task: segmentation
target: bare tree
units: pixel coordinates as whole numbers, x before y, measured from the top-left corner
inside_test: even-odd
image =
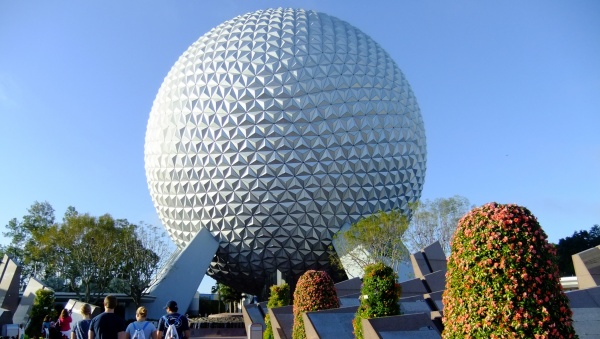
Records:
[[[451,240],[460,218],[468,212],[471,207],[468,198],[456,195],[449,198],[438,198],[432,201],[428,200],[415,203],[412,207],[412,216],[410,224],[407,230],[404,234],[403,240],[411,252],[418,251],[438,240],[447,256],[450,254],[450,244]]]
[[[341,261],[346,269],[362,271],[363,268],[370,264],[382,262],[391,267],[398,273],[400,263],[407,258],[408,252],[402,241],[402,237],[408,226],[408,218],[399,210],[393,210],[389,212],[381,211],[370,216],[366,217],[351,225],[348,229],[337,234],[334,242],[336,251],[340,257]]]
[[[141,222],[140,224],[134,227],[134,232],[127,237],[122,242],[122,248],[124,252],[121,274],[119,276],[125,283],[126,293],[131,296],[134,302],[139,306],[146,290],[155,278],[159,271],[164,265],[173,250],[169,245],[165,231],[161,228]]]

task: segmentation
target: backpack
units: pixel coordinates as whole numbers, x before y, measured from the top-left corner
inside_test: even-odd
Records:
[[[135,331],[132,337],[132,339],[146,339],[144,330],[148,324],[148,322],[145,322],[144,326],[141,329],[136,327],[135,323],[136,322],[132,323],[134,330]]]
[[[163,318],[167,327],[167,328],[165,336],[165,339],[180,339],[175,324],[180,320],[182,315],[179,315],[179,316],[176,321],[172,324],[171,325],[165,315]]]

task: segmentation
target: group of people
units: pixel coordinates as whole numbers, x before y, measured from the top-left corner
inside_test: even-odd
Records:
[[[72,319],[68,310],[63,309],[60,314],[59,319],[55,322],[51,322],[51,317],[48,315],[45,317],[42,326],[42,331],[45,335],[46,339],[52,336],[52,332],[60,333],[68,338],[70,330],[70,326]],[[86,304],[89,309],[91,314],[91,307]]]
[[[190,330],[188,318],[184,315],[178,314],[178,307],[176,301],[169,301],[165,307],[167,313],[158,320],[158,328],[151,322],[146,320],[147,316],[147,309],[141,305],[136,311],[136,320],[128,325],[123,318],[114,313],[117,303],[116,297],[109,295],[104,299],[104,312],[91,319],[91,306],[85,303],[80,310],[83,319],[79,321],[73,326],[72,331],[70,324],[72,320],[67,310],[63,310],[59,318],[54,327],[62,333],[63,338],[78,339],[136,339],[141,335],[136,335],[136,332],[143,331],[143,338],[148,339],[173,339],[166,337],[168,328],[173,325],[177,333],[178,339],[190,339]],[[43,328],[48,336],[50,329],[49,317],[45,318]]]

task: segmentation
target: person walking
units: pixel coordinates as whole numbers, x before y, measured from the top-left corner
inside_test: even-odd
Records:
[[[70,325],[72,321],[72,319],[70,315],[70,313],[67,309],[63,309],[55,326],[57,327],[60,332],[61,332],[63,337],[69,338],[70,336],[70,331],[71,329]]]
[[[88,339],[88,331],[90,326],[91,320],[91,307],[88,303],[81,305],[80,312],[83,318],[75,324],[71,333],[71,339]]]
[[[177,331],[178,337],[180,339],[190,339],[190,331],[188,319],[187,317],[178,313],[178,307],[176,301],[170,300],[172,301],[168,301],[165,307],[167,314],[163,316],[159,319],[158,326],[158,335],[157,339],[163,339],[166,333],[167,329],[170,325],[174,325]],[[170,338],[164,338],[167,339],[172,339]]]
[[[136,321],[129,324],[126,330],[126,339],[130,339],[134,338],[135,332],[141,330],[144,334],[144,338],[149,339],[157,339],[157,335],[156,328],[150,321],[146,321],[147,315],[147,310],[143,305],[137,309],[136,314]]]
[[[107,295],[104,300],[104,307],[105,311],[91,320],[88,332],[88,339],[125,339],[125,328],[126,330],[125,322],[122,318],[114,313],[114,311],[117,305],[117,299],[112,295]]]
[[[50,328],[52,327],[52,324],[50,315],[46,315],[43,321],[42,328],[42,333],[44,333],[45,337],[45,339],[48,339],[49,337]]]

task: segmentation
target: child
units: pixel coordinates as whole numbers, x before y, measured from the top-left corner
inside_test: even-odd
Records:
[[[42,333],[45,335],[45,339],[48,339],[49,337],[50,326],[51,328],[52,326],[51,319],[49,315],[46,315],[43,322],[42,327]]]

